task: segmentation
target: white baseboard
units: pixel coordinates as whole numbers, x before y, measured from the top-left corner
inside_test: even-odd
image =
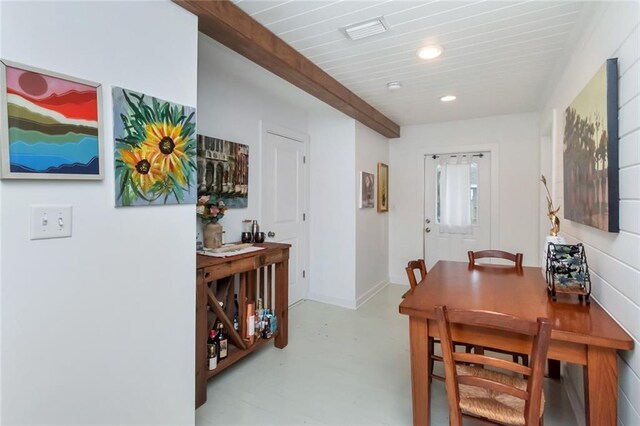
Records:
[[[383,280],[370,289],[361,296],[357,298],[356,303],[356,309],[357,309],[382,290],[389,284],[389,280]]]
[[[333,305],[350,309],[355,310],[356,308],[356,302],[353,300],[342,299],[313,293],[309,293],[306,298],[306,300],[310,300],[322,303]]]
[[[562,387],[567,395],[575,418],[578,425],[586,425],[585,408],[581,401],[581,399],[571,381],[565,374],[563,374],[561,380]]]

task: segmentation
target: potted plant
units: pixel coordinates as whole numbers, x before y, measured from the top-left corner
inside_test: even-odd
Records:
[[[203,195],[198,200],[196,210],[197,215],[203,224],[203,244],[205,248],[214,249],[220,247],[222,244],[222,239],[223,227],[218,222],[224,215],[227,209],[226,206],[222,200],[212,200],[210,195]]]

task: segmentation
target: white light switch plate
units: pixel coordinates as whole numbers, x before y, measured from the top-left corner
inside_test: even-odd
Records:
[[[31,231],[30,236],[31,240],[56,238],[71,237],[72,225],[72,205],[33,205],[31,208]]]

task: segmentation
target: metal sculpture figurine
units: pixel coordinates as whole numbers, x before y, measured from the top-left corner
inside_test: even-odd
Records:
[[[552,225],[550,229],[550,235],[556,237],[560,230],[560,221],[557,215],[560,209],[560,205],[558,208],[554,209],[549,189],[548,190],[546,179],[544,175],[541,175],[541,181],[544,185],[547,193],[548,211],[547,215]]]

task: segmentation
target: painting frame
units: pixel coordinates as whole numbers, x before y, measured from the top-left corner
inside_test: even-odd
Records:
[[[103,180],[105,176],[103,110],[102,97],[103,85],[99,83],[52,71],[12,61],[2,58],[0,62],[0,175],[2,179],[51,180]],[[75,84],[87,86],[95,89],[96,105],[96,137],[97,173],[79,173],[21,172],[11,170],[11,140],[9,126],[9,115],[7,85],[7,67],[37,74],[59,80],[64,80]]]
[[[389,189],[388,184],[388,165],[383,163],[378,163],[377,168],[378,179],[377,190],[377,212],[381,213],[388,212],[389,209],[388,204]]]
[[[196,137],[197,145],[197,190],[198,198],[209,195],[214,200],[221,201],[230,209],[248,208],[249,180],[249,161],[250,149],[249,145],[213,137],[198,133]]]
[[[565,219],[609,232],[615,233],[619,232],[619,132],[618,109],[618,69],[617,58],[609,58],[605,62],[565,109],[564,120],[563,151],[563,183],[564,215]]]
[[[115,207],[136,207],[182,205],[195,205],[197,198],[196,131],[197,120],[196,108],[123,87],[112,86],[114,175],[115,199]]]
[[[360,186],[359,209],[373,208],[375,204],[374,205],[375,183],[375,178],[374,174],[369,172],[361,171],[360,174]]]

